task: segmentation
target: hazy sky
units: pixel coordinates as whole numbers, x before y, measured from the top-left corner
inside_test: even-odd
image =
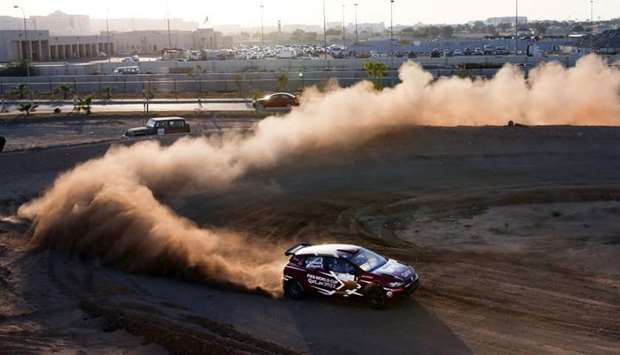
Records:
[[[110,17],[143,17],[156,18],[165,17],[168,2],[171,17],[190,19],[201,23],[207,15],[212,24],[241,24],[245,26],[257,26],[260,22],[259,4],[263,3],[265,7],[264,26],[276,25],[277,21],[281,20],[283,24],[322,24],[322,0],[153,0],[149,1],[131,0],[1,0],[0,15],[21,16],[21,11],[12,8],[14,4],[22,5],[28,15],[45,15],[59,9],[70,14],[87,14],[94,18],[106,18],[106,8],[110,8]],[[461,23],[472,20],[498,16],[513,16],[515,12],[515,0],[396,0],[394,4],[394,24],[429,23]],[[520,14],[527,16],[531,19],[585,19],[590,17],[590,0],[520,0]],[[327,0],[327,21],[341,21],[343,3],[345,7],[346,22],[354,22],[354,3],[358,2],[358,22],[390,22],[389,0]],[[606,19],[620,17],[620,0],[595,0],[595,18]]]

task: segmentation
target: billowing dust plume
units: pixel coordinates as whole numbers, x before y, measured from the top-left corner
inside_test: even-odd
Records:
[[[286,116],[268,118],[260,122],[250,137],[230,136],[215,138],[185,138],[166,148],[155,141],[137,143],[130,147],[119,146],[111,149],[101,158],[87,162],[62,175],[42,197],[22,206],[18,215],[33,220],[33,241],[39,245],[87,254],[126,270],[188,277],[279,293],[284,249],[291,241],[275,242],[242,235],[233,231],[202,229],[191,221],[179,216],[158,201],[158,196],[174,194],[182,195],[202,191],[224,190],[249,171],[272,167],[285,159],[315,148],[329,148],[357,144],[387,131],[414,125],[503,125],[510,120],[526,124],[618,125],[620,117],[620,72],[594,56],[581,59],[574,68],[566,69],[558,64],[546,64],[530,72],[529,81],[514,66],[505,66],[492,80],[472,80],[453,77],[433,81],[432,76],[413,63],[404,64],[399,72],[402,83],[393,88],[377,92],[369,82],[362,82],[349,88],[336,88],[323,93],[311,88],[304,93],[301,106]]]

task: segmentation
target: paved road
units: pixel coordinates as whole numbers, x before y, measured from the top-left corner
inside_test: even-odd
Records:
[[[20,122],[0,123],[0,136],[6,137],[7,142],[4,151],[14,151],[38,148],[43,148],[100,142],[131,141],[136,139],[127,139],[122,136],[127,129],[144,125],[147,118],[126,118],[119,115],[115,117],[95,118],[86,118],[82,117],[38,120],[30,122]],[[208,118],[196,118],[190,117],[186,118],[192,130],[192,135],[200,135],[225,131],[241,131],[249,129],[257,122],[256,118],[245,117],[233,118],[219,118],[215,116]]]
[[[209,102],[204,104],[192,103],[180,103],[168,102],[166,103],[151,103],[148,109],[152,112],[175,112],[179,111],[192,112],[208,112],[212,111],[243,112],[253,112],[255,111],[250,102]],[[114,103],[116,104],[92,105],[92,112],[96,113],[125,112],[140,112],[145,110],[144,103]],[[74,109],[72,104],[65,103],[60,105],[52,104],[41,104],[36,110],[36,112],[43,113],[52,113],[55,108],[59,108],[64,112],[70,112]],[[5,115],[13,115],[20,112],[18,110],[18,105],[7,105]]]

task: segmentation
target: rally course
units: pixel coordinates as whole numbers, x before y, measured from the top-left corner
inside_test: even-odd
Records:
[[[28,226],[9,218],[1,221],[2,299],[1,339],[6,349],[16,352],[86,349],[147,351],[234,350],[254,352],[373,353],[382,349],[394,353],[446,353],[534,351],[541,348],[551,351],[616,352],[620,335],[619,226],[615,222],[620,214],[620,173],[619,129],[555,127],[518,129],[498,128],[420,128],[388,136],[348,151],[309,153],[278,168],[249,175],[230,190],[193,195],[182,201],[161,197],[179,213],[200,224],[290,243],[295,240],[354,242],[415,265],[424,282],[412,299],[396,303],[383,311],[371,310],[361,303],[312,298],[299,302],[196,283],[172,272],[163,277],[121,272],[82,255],[50,250],[32,250],[28,244]],[[45,188],[56,175],[76,163],[103,154],[108,145],[98,144],[1,154],[0,164],[7,168],[2,176],[2,213],[10,216],[18,205]],[[127,331],[147,340],[130,336]]]

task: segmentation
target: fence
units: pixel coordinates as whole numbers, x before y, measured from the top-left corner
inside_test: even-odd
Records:
[[[275,73],[263,72],[231,73],[213,73],[193,75],[185,74],[110,75],[48,76],[41,76],[31,77],[29,82],[23,77],[0,78],[0,96],[5,97],[15,90],[21,84],[26,84],[28,88],[35,95],[53,95],[58,94],[58,88],[62,85],[69,86],[74,94],[81,95],[91,94],[105,95],[110,89],[113,94],[139,94],[149,89],[158,94],[171,95],[175,96],[182,93],[193,93],[199,96],[215,92],[237,92],[244,97],[257,92],[275,91],[279,90],[296,91],[312,85],[323,85],[330,81],[334,81],[344,87],[350,86],[362,80],[369,80],[367,73],[363,71],[348,71],[332,72],[326,71],[304,72],[302,76],[296,71]],[[467,71],[467,75],[489,77],[495,74],[496,69],[473,69]],[[384,87],[399,82],[397,71],[390,71],[381,81]],[[446,76],[464,73],[455,69],[430,69],[434,76]],[[287,80],[279,80],[284,75]]]

